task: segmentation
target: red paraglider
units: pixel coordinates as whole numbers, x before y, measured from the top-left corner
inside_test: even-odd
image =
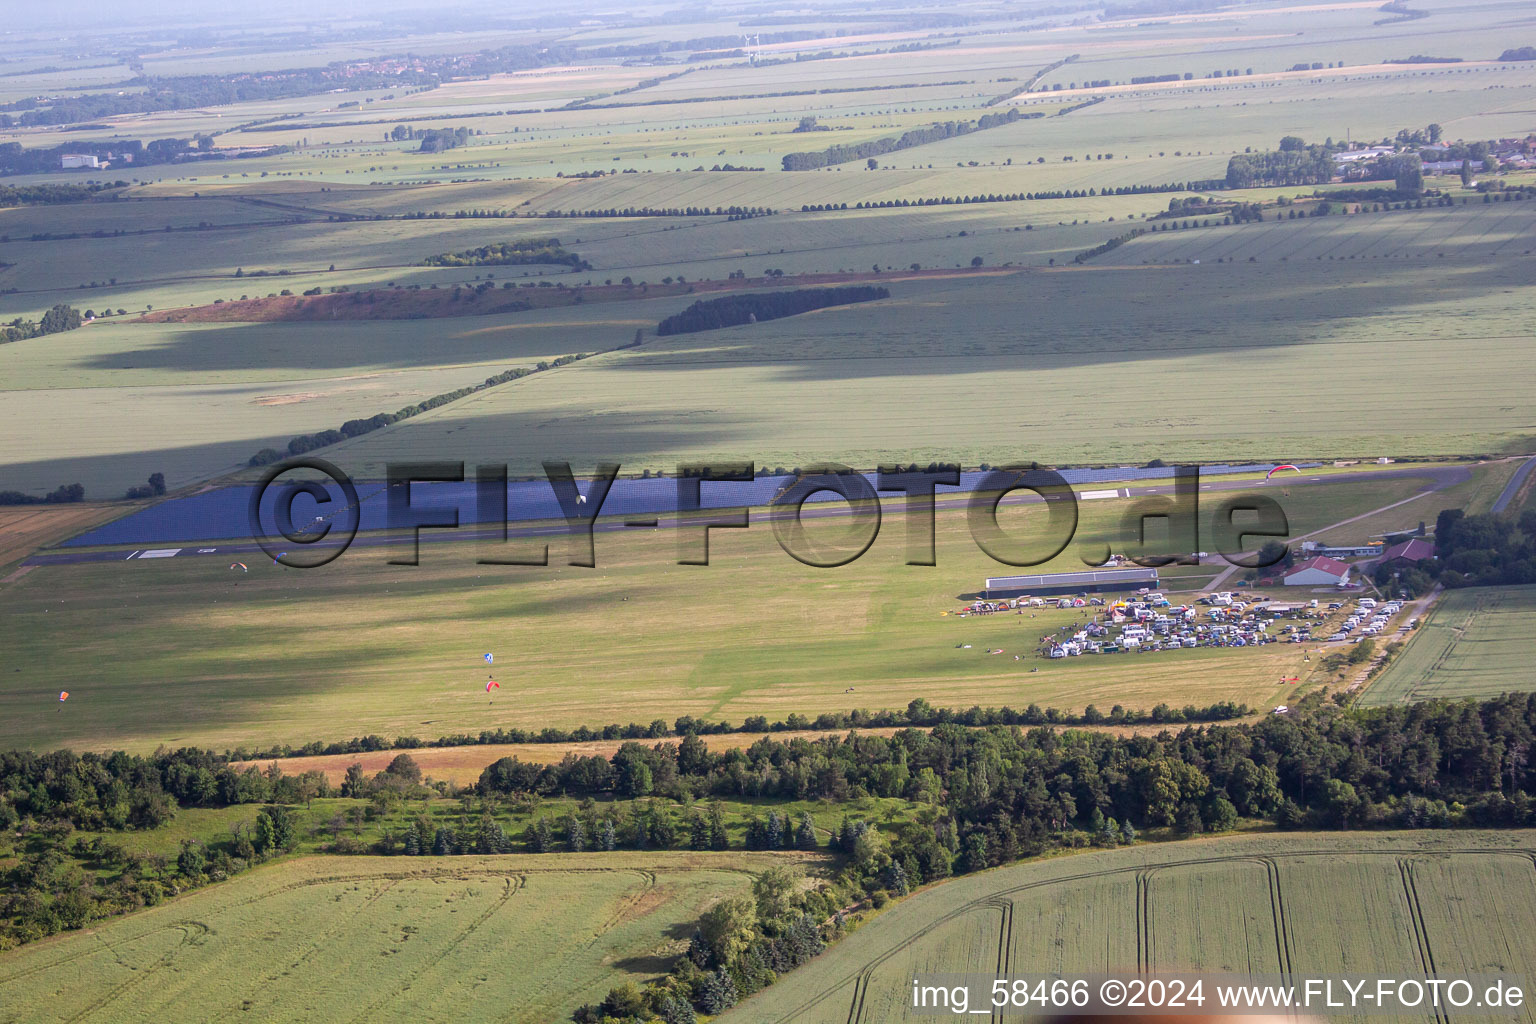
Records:
[[[1289,464],[1284,464],[1273,467],[1266,475],[1266,481],[1282,470],[1290,470],[1299,473],[1300,471],[1297,466]]]
[[[488,694],[492,689],[500,689],[499,683],[494,680],[489,680],[487,683],[485,689]]]

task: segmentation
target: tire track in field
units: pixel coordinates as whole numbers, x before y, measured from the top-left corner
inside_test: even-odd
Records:
[[[343,920],[336,922],[312,938],[306,947],[301,947],[293,962],[289,964],[286,971],[273,974],[266,979],[268,983],[277,983],[282,975],[301,966],[320,949],[321,945],[326,942],[370,908],[395,887],[398,880],[390,879],[380,886]]]
[[[595,930],[582,948],[588,948],[595,944],[601,937],[625,921],[630,910],[642,902],[647,894],[654,890],[658,883],[657,873],[642,869],[618,869],[614,873],[638,875],[643,882],[638,889],[630,889],[621,894],[613,915]]]
[[[450,867],[438,868],[434,866],[425,871],[409,872],[379,872],[331,875],[293,881],[219,906],[219,912],[247,907],[270,898],[314,886],[341,882],[396,881],[445,877],[464,878],[480,875],[502,877],[490,868],[460,874]],[[167,931],[182,929],[191,921],[183,920],[169,922],[109,943],[100,934],[102,927],[113,924],[109,919],[87,934],[98,940],[98,944],[62,958],[22,969],[12,974],[0,975],[0,984],[10,983],[42,972],[51,971],[107,951],[121,964],[118,948],[139,943]],[[616,868],[552,868],[531,870],[561,873],[581,871],[612,871]],[[193,896],[210,891],[205,888],[187,896]],[[744,867],[741,872],[750,873]]]
[[[1135,878],[1136,893],[1137,947],[1137,974],[1144,976],[1151,972],[1152,949],[1150,891],[1150,872],[1138,871]]]
[[[849,1024],[865,1024],[862,1014],[869,979],[876,968],[944,925],[965,914],[986,906],[998,897],[1010,897],[1043,887],[1176,867],[1204,866],[1255,860],[1255,854],[1233,854],[1219,857],[1188,858],[1144,867],[1119,867],[1079,873],[1029,882],[981,896],[932,919],[896,945],[871,959],[864,967],[829,984],[775,1017],[762,1019],[760,1024],[793,1024],[801,1015],[825,1000],[834,996],[851,982],[856,986],[848,1020]],[[1444,855],[1529,855],[1536,867],[1536,849],[1440,848],[1432,852]],[[1338,849],[1300,849],[1267,854],[1278,863],[1282,859],[1313,857],[1335,858],[1346,853]],[[1391,857],[1399,861],[1422,850],[1348,850],[1347,855],[1353,857]]]
[[[1397,863],[1410,920],[1415,948],[1425,977],[1432,978],[1437,976],[1434,957],[1414,880],[1414,861],[1409,857],[1399,857]],[[1449,1020],[1448,1012],[1437,1002],[1433,1008],[1435,1020],[1447,1024]]]
[[[1293,970],[1290,929],[1284,906],[1281,881],[1278,862],[1273,857],[1260,857],[1260,861],[1265,867],[1270,899],[1275,935],[1277,957],[1280,970],[1287,984],[1293,984]]]
[[[392,1001],[399,998],[411,989],[414,983],[450,956],[482,927],[512,899],[526,885],[526,879],[521,873],[503,877],[504,888],[502,894],[456,936],[422,964],[408,974],[403,982],[397,985],[389,992],[378,997],[351,1019],[351,1024],[378,1019],[379,1012]]]
[[[181,930],[183,934],[181,942],[131,977],[106,991],[73,1015],[65,1019],[65,1024],[74,1024],[141,986],[162,969],[169,966],[188,946],[202,945],[201,941],[213,930],[199,921],[182,921],[171,927]]]

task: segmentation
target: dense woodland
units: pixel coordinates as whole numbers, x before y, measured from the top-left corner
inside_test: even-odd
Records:
[[[83,325],[84,318],[78,309],[61,303],[53,306],[37,321],[27,321],[19,317],[0,327],[0,344],[30,339],[77,329]]]
[[[446,253],[428,256],[421,265],[443,267],[521,265],[561,265],[580,270],[591,269],[590,265],[578,255],[563,249],[559,239],[553,238],[523,239],[508,242],[494,243],[457,253]]]
[[[1395,579],[1401,588],[1415,594],[1427,592],[1436,582],[1448,588],[1536,584],[1536,509],[1528,509],[1516,516],[1501,514],[1469,515],[1459,508],[1440,512],[1436,525],[1434,557],[1407,568],[1385,565],[1378,566],[1375,577],[1381,586]]]
[[[872,301],[889,297],[889,290],[882,287],[864,285],[764,293],[744,293],[696,302],[679,313],[664,319],[657,326],[656,333],[660,336],[690,333],[787,317],[823,308]]]
[[[882,736],[850,732],[818,739],[761,740],[748,748],[713,751],[694,733],[675,743],[625,743],[611,758],[571,756],[550,767],[506,758],[488,767],[473,790],[426,784],[408,754],[370,778],[354,765],[338,795],[354,799],[359,822],[414,800],[454,796],[481,816],[459,830],[421,824],[383,831],[371,845],[338,838],[335,851],[428,855],[484,852],[733,846],[715,799],[749,799],[762,809],[744,829],[744,844],[761,848],[826,848],[823,838],[775,807],[789,800],[851,801],[874,796],[906,801],[912,816],[897,824],[848,821],[831,840],[843,863],[836,883],[807,899],[821,922],[837,907],[901,895],[908,887],[1065,847],[1128,843],[1146,828],[1177,835],[1224,830],[1246,818],[1298,829],[1536,825],[1530,752],[1536,733],[1536,696],[1516,695],[1483,702],[1436,702],[1369,710],[1343,710],[1314,699],[1307,710],[1246,725],[1212,726],[1131,738],[1096,731],[947,724]],[[212,752],[188,748],[149,756],[13,752],[0,754],[0,828],[12,854],[0,877],[0,945],[29,941],[229,876],[300,841],[287,808],[336,793],[319,772],[290,777],[277,770],[237,769]],[[257,818],[226,836],[189,840],[176,862],[132,854],[109,834],[161,828],[183,808],[260,804]],[[732,984],[742,995],[770,979],[746,953],[753,943],[778,937],[779,924],[760,929],[740,947],[711,945],[711,957],[675,973],[667,991],[703,1009],[716,1004],[707,986]],[[558,820],[539,814],[540,801],[557,796],[590,797]],[[524,833],[510,836],[496,816],[520,807],[531,819]]]

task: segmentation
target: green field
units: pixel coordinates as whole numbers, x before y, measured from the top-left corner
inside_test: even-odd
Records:
[[[1407,647],[1361,695],[1361,704],[1374,706],[1428,699],[1484,697],[1530,689],[1532,681],[1530,655],[1536,636],[1536,586],[1515,587],[1481,587],[1447,591],[1441,595],[1427,619],[1420,624]]]
[[[1362,456],[1522,450],[1530,441],[1520,373],[1489,375],[1484,366],[1528,362],[1509,350],[1527,317],[1524,266],[1507,262],[1453,275],[1430,266],[1364,267],[1345,271],[1310,260],[1279,278],[1264,265],[1039,269],[980,279],[895,283],[888,301],[694,335],[669,337],[486,393],[334,448],[339,465],[377,467],[405,452],[470,459],[501,452],[522,467],[535,467],[553,444],[577,462],[614,458],[638,468],[662,469],[681,458],[748,458],[787,466],[828,459],[856,466],[941,459],[971,464],[1022,457],[1060,464]],[[1229,326],[1222,313],[1241,301],[1242,324]],[[1188,298],[1162,305],[1169,293]]]
[[[117,167],[84,180],[126,180],[119,198],[0,212],[0,317],[35,316],[56,302],[134,314],[276,291],[473,283],[484,268],[421,268],[425,256],[516,238],[556,235],[595,269],[499,268],[500,281],[533,273],[566,282],[789,274],[968,266],[1029,268],[1014,276],[894,283],[890,302],[672,340],[500,388],[333,452],[368,469],[397,456],[616,459],[654,470],[691,456],[746,456],[777,463],[1035,459],[1080,463],[1502,453],[1529,449],[1533,436],[1524,401],[1531,203],[1482,205],[1452,174],[1428,181],[1472,205],[1156,233],[1068,272],[1072,257],[1164,211],[1183,191],[1104,196],[1104,190],[1220,178],[1232,153],[1273,147],[1281,136],[1379,138],[1434,119],[1450,138],[1518,137],[1530,131],[1536,65],[1492,59],[1525,28],[1518,2],[1392,21],[1373,8],[1328,3],[1078,23],[1053,11],[1024,22],[979,9],[951,34],[933,35],[924,12],[894,10],[859,26],[811,9],[755,63],[739,55],[652,65],[601,55],[563,67],[449,81],[424,93],[378,89],[194,107],[115,119],[109,133],[148,139],[213,131],[219,151],[283,143],[291,152],[231,161]],[[76,479],[101,498],[160,470],[177,485],[216,476],[271,442],[391,408],[532,357],[609,348],[684,304],[657,299],[564,316],[509,314],[493,323],[242,325],[214,330],[108,321],[70,338],[37,339],[0,349],[0,486],[39,493]],[[387,45],[284,37],[227,51],[144,48],[145,73],[167,75],[258,69],[387,52]],[[887,137],[941,120],[972,120],[1010,105],[1040,116],[884,155],[799,173],[780,169],[785,153]],[[51,53],[21,57],[0,82],[0,100],[109,85],[122,66]],[[734,221],[714,215],[532,219],[541,214],[729,205],[772,207],[777,215]],[[681,25],[600,25],[558,35],[579,51],[682,34]],[[408,33],[414,53],[554,38],[550,33]],[[471,145],[440,154],[385,137],[393,127],[462,126],[476,130]],[[859,204],[1063,190],[1070,198],[860,210]],[[31,147],[94,138],[95,127],[46,126],[0,133]],[[742,13],[725,9],[687,31],[730,36]],[[1434,50],[1460,64],[1388,65],[1382,59]],[[317,398],[266,406],[282,380]],[[1189,80],[1133,86],[1132,76],[1171,73]],[[993,103],[1069,56],[1025,94]],[[1243,197],[1266,200],[1299,189],[1256,189]],[[795,132],[808,115],[826,132]],[[83,180],[59,171],[27,180]]]
[[[711,720],[901,707],[921,696],[937,706],[1150,707],[1234,700],[1265,708],[1298,692],[1277,680],[1311,671],[1300,644],[1048,660],[1034,654],[1041,636],[1082,617],[1083,609],[960,619],[952,613],[991,576],[1008,571],[975,545],[962,509],[937,513],[937,567],[906,566],[906,515],[889,514],[870,552],[837,570],[805,567],[780,549],[768,524],[713,533],[709,567],[677,565],[680,530],[599,532],[594,570],[567,566],[564,542],[550,537],[551,567],[478,565],[477,557],[506,557],[475,542],[423,545],[419,567],[390,566],[391,547],[358,547],[321,571],[286,570],[254,557],[247,576],[216,557],[42,566],[0,590],[0,638],[16,671],[0,677],[0,742],[46,747],[153,749],[158,742],[228,748],[243,744],[342,739],[361,734],[437,736],[503,726],[598,725],[688,714]],[[1294,532],[1300,534],[1418,494],[1426,480],[1365,474],[1280,492]],[[1126,500],[1083,501],[1076,541],[1044,569],[1072,571],[1093,537],[1115,537]],[[1022,543],[1046,536],[1038,508],[1004,505],[999,524]],[[842,549],[848,541],[846,520],[810,521],[810,541]],[[494,651],[503,692],[491,704],[482,692],[484,651]],[[1219,567],[1170,571],[1169,584],[1207,582]],[[64,714],[52,702],[62,680],[73,694]],[[1432,519],[1439,507],[1433,494],[1410,503]],[[1217,493],[1202,498],[1202,516],[1213,515]]]
[[[709,903],[747,886],[753,872],[798,855],[726,853],[591,854],[572,859],[531,855],[459,858],[428,864],[396,858],[315,858],[284,862],[83,933],[43,942],[6,956],[0,967],[0,1022],[60,1022],[199,1021],[250,1016],[270,1020],[498,1020],[539,1024],[558,1019],[627,980],[644,981],[663,971],[686,941],[685,931]]]
[[[965,974],[1007,977],[1186,971],[1300,978],[1339,974],[1397,977],[1522,972],[1535,958],[1536,903],[1530,884],[1534,836],[1530,831],[1484,832],[1273,835],[1166,844],[1067,857],[998,869],[929,888],[873,919],[785,982],[771,987],[719,1018],[727,1022],[838,1024],[929,1019],[910,1010],[913,974]],[[1512,1019],[1533,1020],[1529,1006]],[[1422,958],[1432,949],[1433,967]]]

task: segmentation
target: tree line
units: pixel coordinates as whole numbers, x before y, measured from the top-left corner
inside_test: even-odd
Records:
[[[658,336],[690,333],[786,317],[828,307],[872,301],[889,297],[889,290],[878,286],[861,285],[753,294],[748,293],[695,302],[684,310],[662,320],[655,329]]]
[[[69,305],[60,303],[53,306],[37,321],[28,321],[19,317],[0,327],[0,344],[29,339],[77,329],[83,325],[84,319],[80,311]]]
[[[939,122],[923,128],[913,129],[897,137],[888,137],[852,144],[831,146],[823,150],[786,154],[782,159],[783,169],[787,171],[809,170],[860,159],[870,158],[1009,124],[1022,120],[1043,117],[1041,112],[1024,113],[1017,107],[1010,107],[1008,112],[984,115],[975,121],[955,121]]]
[[[991,193],[970,195],[863,201],[850,205],[846,203],[802,204],[800,212],[832,212],[853,209],[881,209],[1005,202],[1070,199],[1106,195],[1133,195],[1175,192],[1220,190],[1228,186],[1222,178],[1157,184],[1142,184],[1114,187],[1003,193]]]
[[[127,187],[128,181],[117,181],[109,185],[105,183],[79,184],[52,183],[14,186],[0,186],[0,207],[10,207],[34,205],[54,205],[86,201],[105,190]]]
[[[83,500],[85,493],[83,485],[76,483],[61,486],[43,496],[35,495],[12,490],[0,491],[0,506],[77,503]]]
[[[588,357],[585,352],[540,362],[533,368],[514,368],[488,377],[483,382],[436,395],[392,413],[381,413],[365,418],[356,418],[346,421],[340,428],[296,436],[290,439],[284,451],[269,447],[262,449],[248,459],[247,464],[251,466],[267,465],[348,439],[362,435],[498,385],[554,367],[562,366]]]
[[[1162,702],[1149,709],[1128,709],[1116,703],[1107,713],[1090,704],[1080,713],[1032,704],[1021,710],[1005,707],[937,708],[919,697],[903,709],[861,710],[822,713],[813,718],[798,713],[773,721],[762,715],[747,716],[739,725],[724,721],[705,721],[683,714],[670,723],[658,718],[649,723],[609,724],[601,727],[579,726],[569,729],[547,726],[540,729],[507,728],[441,736],[434,740],[403,736],[392,739],[371,735],[325,744],[315,742],[299,747],[283,745],[254,749],[239,747],[222,754],[226,761],[245,761],[439,747],[517,744],[560,744],[598,741],[656,739],[748,733],[800,732],[903,727],[932,727],[943,723],[973,727],[996,725],[1125,725],[1207,723],[1237,719],[1252,712],[1246,704],[1222,700],[1206,706],[1174,707]],[[938,472],[951,467],[930,462],[928,472]],[[909,471],[919,471],[915,462]]]
[[[594,208],[583,210],[550,210],[530,214],[526,216],[550,218],[654,217],[715,216],[729,216],[733,219],[775,215],[778,211],[771,207],[734,205],[729,206],[641,207],[609,208]]]

